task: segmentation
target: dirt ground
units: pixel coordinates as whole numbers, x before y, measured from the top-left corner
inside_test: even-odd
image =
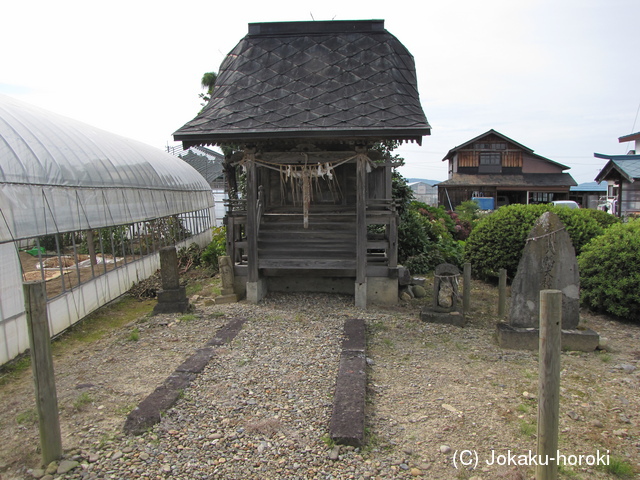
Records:
[[[528,465],[489,465],[496,455],[525,454],[536,449],[537,379],[538,360],[536,352],[499,349],[495,341],[497,287],[473,281],[471,310],[465,328],[420,322],[419,311],[430,299],[404,301],[396,307],[367,310],[368,316],[378,310],[385,321],[368,321],[367,356],[369,360],[367,406],[367,443],[362,456],[374,463],[380,458],[398,458],[398,464],[411,462],[420,466],[424,478],[481,479],[497,478],[516,479],[532,478],[534,470]],[[215,331],[229,320],[204,303],[208,295],[200,293],[193,316],[169,315],[147,316],[155,301],[142,302],[133,318],[96,339],[75,336],[55,342],[54,359],[63,443],[65,452],[97,451],[121,434],[126,415],[188,356],[214,335]],[[559,478],[619,478],[626,468],[640,473],[640,325],[582,311],[581,324],[601,334],[603,349],[591,353],[562,352],[559,452],[569,456],[588,456],[608,452],[610,462],[622,467],[596,467],[587,464],[562,466]],[[0,479],[30,478],[27,469],[39,467],[38,432],[31,370],[25,369],[16,375],[3,377],[0,387],[0,430],[3,434],[0,458]],[[131,315],[111,305],[110,317]],[[219,280],[203,279],[210,291]],[[136,341],[136,331],[144,341]]]

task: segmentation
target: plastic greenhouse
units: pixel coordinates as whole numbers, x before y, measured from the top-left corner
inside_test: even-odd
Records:
[[[99,307],[125,293],[134,283],[151,275],[159,268],[158,250],[162,247],[175,244],[178,248],[196,243],[204,247],[211,239],[212,192],[207,182],[197,171],[181,160],[161,150],[28,105],[13,98],[0,95],[0,364],[4,364],[29,348],[22,283],[26,281],[45,281],[51,335],[56,335]]]

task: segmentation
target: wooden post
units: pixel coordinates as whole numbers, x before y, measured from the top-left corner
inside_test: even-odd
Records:
[[[43,462],[45,465],[60,458],[62,454],[61,436],[58,413],[58,407],[50,342],[50,334],[47,316],[45,282],[29,282],[23,284],[28,331],[30,345],[31,361],[35,388],[36,404],[38,415],[41,446]]]
[[[562,309],[562,292],[558,290],[541,290],[540,295],[539,366],[537,433],[537,458],[539,464],[536,468],[536,480],[555,480],[557,476],[557,459],[559,412],[561,331]]]
[[[498,317],[504,317],[506,310],[506,293],[507,277],[507,273],[506,269],[499,269],[499,290],[498,313]]]
[[[247,218],[246,229],[247,243],[248,265],[248,282],[257,282],[259,278],[258,259],[258,249],[257,234],[258,230],[257,223],[257,174],[255,161],[251,160],[246,163],[246,178],[247,200]]]
[[[362,308],[366,308],[367,302],[366,288],[367,246],[366,202],[367,200],[367,187],[366,166],[367,158],[363,155],[358,155],[356,162],[356,175],[357,179],[356,184],[357,189],[356,220],[356,271],[355,302],[356,306]],[[361,154],[367,150],[360,147],[355,150]]]
[[[463,284],[464,288],[463,293],[463,313],[467,314],[470,308],[471,281],[471,263],[466,262],[463,267]]]

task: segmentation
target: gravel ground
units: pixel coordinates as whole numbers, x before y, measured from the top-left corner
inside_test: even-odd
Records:
[[[399,478],[462,479],[532,479],[533,469],[525,465],[489,465],[492,454],[535,452],[537,357],[536,353],[501,350],[495,343],[495,287],[474,283],[474,305],[466,328],[422,323],[418,316],[422,304],[416,299],[393,308],[354,309],[352,297],[311,294],[271,295],[259,305],[237,304],[206,306],[199,302],[194,317],[163,315],[138,320],[139,340],[133,343],[125,338],[131,327],[84,349],[55,359],[66,462],[51,467],[51,475],[37,468],[37,425],[16,425],[15,418],[33,394],[28,385],[29,376],[0,389],[0,399],[6,407],[0,418],[0,425],[17,452],[12,458],[6,443],[0,458],[0,479],[34,478],[59,479],[376,479]],[[640,467],[639,387],[640,328],[583,312],[582,320],[606,338],[608,351],[589,353],[563,352],[560,447],[564,453],[590,455],[607,450],[631,468]],[[365,318],[368,331],[367,445],[362,449],[335,447],[327,437],[344,320],[351,317]],[[231,344],[218,348],[211,362],[155,427],[139,437],[121,434],[126,413],[145,397],[190,354],[209,340],[222,325],[239,316],[248,320]],[[600,468],[585,465],[563,467],[560,478],[620,478]],[[476,468],[463,468],[456,453],[467,449],[480,458]],[[85,388],[91,401],[82,407],[76,404]]]

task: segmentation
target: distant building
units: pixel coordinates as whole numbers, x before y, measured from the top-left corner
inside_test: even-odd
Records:
[[[640,155],[635,153],[640,149],[640,132],[618,138],[619,142],[623,143],[631,141],[635,141],[635,149],[630,151],[625,155],[607,155],[594,153],[594,157],[609,160],[594,180],[599,183],[605,181],[607,182],[607,193],[606,200],[609,211],[618,216],[636,215],[640,214],[640,182],[636,182],[640,177]]]
[[[439,203],[449,209],[453,209],[462,202],[477,198],[493,198],[495,207],[511,204],[535,204],[568,199],[570,187],[578,185],[569,173],[563,173],[570,168],[536,154],[533,150],[515,141],[492,129],[450,150],[442,161],[449,161],[449,179],[438,184]]]
[[[167,151],[172,154],[180,158],[194,168],[204,177],[211,187],[214,198],[214,222],[215,226],[222,226],[224,217],[226,213],[225,208],[225,203],[228,197],[225,191],[225,183],[223,167],[224,155],[202,146],[193,146],[184,150],[181,144],[174,146],[167,146]]]
[[[416,181],[407,184],[413,192],[415,199],[420,202],[424,203],[430,206],[437,206],[438,202],[438,190],[436,184],[437,182],[430,183],[423,181]]]
[[[607,197],[607,186],[604,184],[599,184],[595,182],[586,182],[570,188],[569,199],[575,201],[583,208],[602,209],[602,197]]]

